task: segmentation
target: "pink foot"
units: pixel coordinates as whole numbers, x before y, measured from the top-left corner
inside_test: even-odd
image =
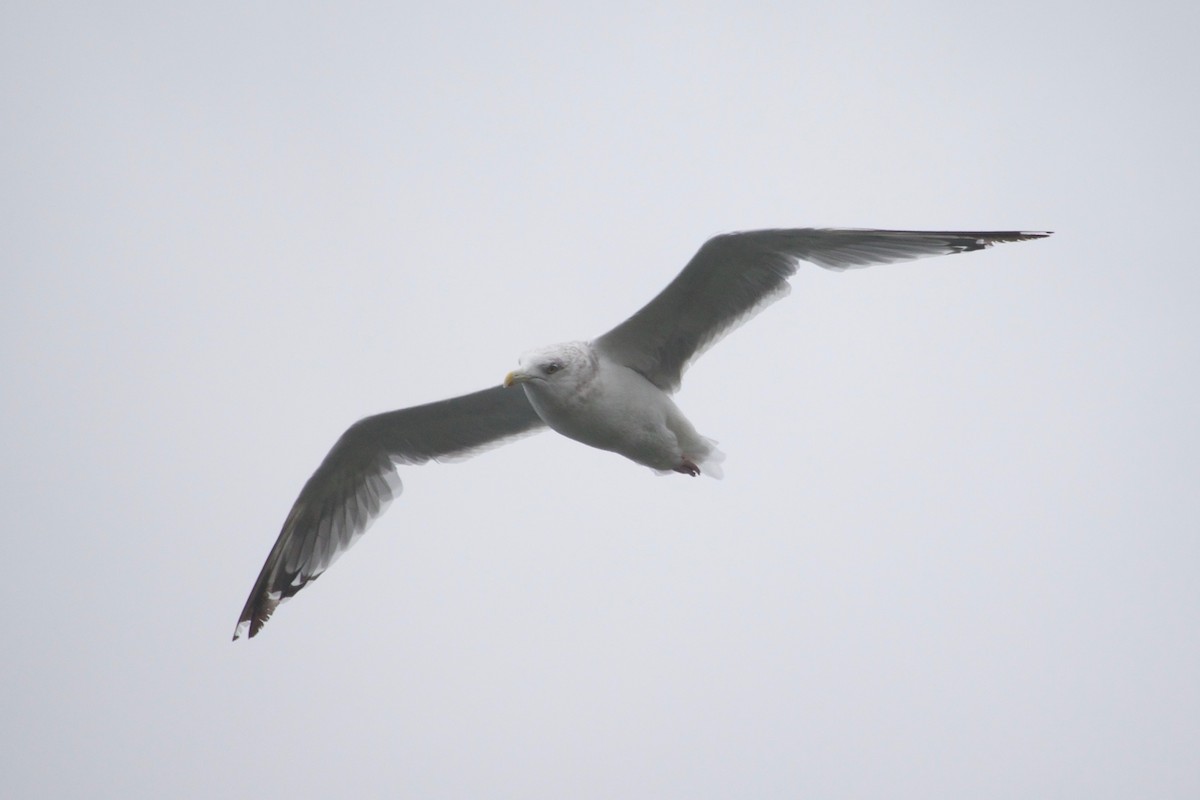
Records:
[[[683,456],[681,462],[678,466],[674,467],[674,471],[694,477],[700,476],[701,472],[698,466],[686,456]]]

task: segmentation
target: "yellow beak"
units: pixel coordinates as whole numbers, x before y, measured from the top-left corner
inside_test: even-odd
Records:
[[[503,386],[506,388],[510,388],[515,384],[525,382],[530,379],[525,373],[518,371],[510,371],[505,377],[503,381]]]

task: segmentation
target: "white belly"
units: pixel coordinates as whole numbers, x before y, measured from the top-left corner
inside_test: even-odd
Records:
[[[585,390],[571,397],[561,398],[526,384],[527,396],[540,417],[555,431],[590,446],[618,453],[636,462],[657,470],[673,470],[686,457],[699,462],[715,453],[710,442],[699,435],[668,395],[637,373],[625,367],[601,361],[598,374]]]

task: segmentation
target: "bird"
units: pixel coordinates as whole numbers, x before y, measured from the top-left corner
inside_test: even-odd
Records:
[[[752,229],[708,238],[680,273],[656,296],[625,321],[595,339],[550,345],[524,353],[500,384],[465,395],[367,417],[347,428],[302,488],[256,580],[237,623],[232,639],[257,635],[278,607],[322,573],[357,540],[403,487],[396,468],[467,457],[547,428],[596,449],[610,451],[662,474],[721,477],[723,455],[714,441],[700,434],[672,400],[689,365],[728,333],[790,292],[789,281],[803,261],[833,271],[981,250],[999,243],[1045,238],[1051,231],[920,231],[847,228]]]

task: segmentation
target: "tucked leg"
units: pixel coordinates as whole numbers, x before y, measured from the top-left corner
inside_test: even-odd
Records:
[[[700,475],[700,469],[693,461],[686,456],[683,456],[679,465],[674,467],[674,471],[696,477]]]

